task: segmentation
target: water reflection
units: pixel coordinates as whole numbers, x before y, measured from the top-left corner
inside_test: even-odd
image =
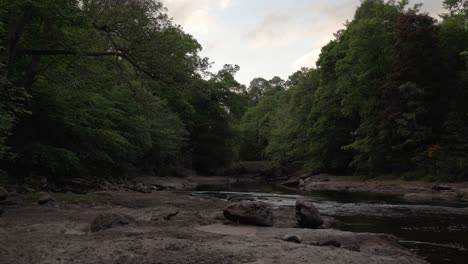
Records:
[[[318,209],[322,214],[336,218],[343,223],[341,229],[346,231],[361,232],[383,233],[392,234],[398,236],[401,244],[415,251],[422,256],[425,256],[430,263],[439,264],[453,263],[460,264],[468,263],[468,208],[457,205],[450,206],[437,204],[429,204],[421,205],[405,203],[392,197],[378,196],[372,195],[329,192],[318,192],[306,194],[293,193],[281,193],[274,189],[249,191],[244,188],[240,193],[238,190],[225,192],[215,191],[199,191],[193,194],[198,195],[209,195],[228,200],[242,200],[246,199],[266,202],[275,207],[294,206],[296,199],[306,197],[314,201]]]

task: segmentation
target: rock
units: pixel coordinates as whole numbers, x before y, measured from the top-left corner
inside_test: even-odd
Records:
[[[438,191],[449,191],[453,189],[450,186],[446,185],[435,185],[431,187],[433,188],[431,189]]]
[[[317,228],[321,226],[324,222],[318,211],[312,202],[303,200],[297,200],[296,203],[296,220],[297,220],[300,227],[309,228]]]
[[[34,193],[37,191],[33,188],[20,186],[16,188],[17,193],[23,194]]]
[[[341,247],[341,243],[339,241],[333,240],[329,240],[327,241],[318,243],[320,247],[321,246],[328,246],[339,247],[337,248]]]
[[[221,220],[221,221],[225,220],[223,213],[224,212],[215,212],[209,215],[211,216],[208,216],[212,219],[217,220]]]
[[[232,204],[225,208],[223,212],[226,219],[233,222],[243,224],[261,226],[273,226],[274,218],[272,210],[270,206],[264,203],[258,202],[242,202]]]
[[[8,195],[9,195],[7,190],[2,187],[0,187],[0,201],[5,200],[7,199]]]
[[[92,194],[97,196],[108,197],[113,197],[112,193],[107,191],[100,191],[96,192],[93,192]]]
[[[96,217],[92,222],[90,226],[90,229],[92,233],[97,232],[109,229],[118,226],[122,226],[127,225],[133,222],[135,222],[135,219],[131,217],[126,215],[110,213],[105,213],[107,214],[102,214]]]
[[[9,197],[5,200],[1,202],[0,203],[1,204],[7,205],[10,206],[14,206],[18,204],[18,201],[16,197],[13,197],[11,196]]]
[[[462,197],[467,198],[468,198],[468,188],[462,188],[464,189],[460,189],[459,192],[462,196]]]
[[[292,179],[281,183],[282,186],[291,187],[297,188],[300,184],[300,179]]]
[[[302,243],[302,240],[300,236],[296,235],[293,235],[288,234],[284,235],[281,239],[281,240],[289,242],[297,243],[298,244]]]
[[[287,181],[289,177],[287,176],[286,169],[283,167],[274,167],[267,170],[263,171],[260,175],[266,183],[267,182],[282,182]]]
[[[305,180],[308,182],[328,182],[330,181],[330,177],[332,177],[332,175],[326,174],[317,174],[319,175],[314,175]]]
[[[152,189],[151,186],[146,185],[142,183],[136,183],[138,184],[130,185],[126,185],[125,188],[130,190],[133,191],[148,194],[148,193],[152,193]]]
[[[168,221],[172,219],[178,215],[179,213],[179,211],[174,211],[176,212],[172,212],[168,214],[165,216],[164,215],[164,220]]]
[[[4,212],[4,206],[2,205],[0,205],[0,216],[2,216]]]
[[[328,229],[340,229],[343,223],[340,221],[336,219],[331,217],[323,216],[322,218],[324,222],[321,228]]]
[[[459,195],[455,192],[443,192],[441,193],[413,193],[405,194],[403,197],[404,200],[411,202],[431,202],[435,201],[442,202],[454,202],[459,201]]]
[[[65,179],[60,182],[59,181],[59,186],[64,186],[56,190],[59,192],[61,192],[65,193],[70,192],[76,194],[86,194],[90,191],[94,189],[95,189],[96,184],[93,182],[85,179],[79,178],[74,178],[70,179]]]
[[[37,201],[39,205],[44,205],[54,201],[54,198],[48,193],[44,192],[40,192],[39,194],[38,192],[38,201]]]

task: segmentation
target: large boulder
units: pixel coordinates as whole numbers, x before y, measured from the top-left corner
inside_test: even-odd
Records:
[[[99,215],[92,221],[92,222],[90,226],[90,231],[94,233],[95,232],[97,232],[112,228],[118,226],[123,226],[128,225],[133,222],[135,222],[135,219],[133,217],[125,215],[112,213],[107,213]]]
[[[249,225],[264,226],[273,226],[274,220],[272,209],[269,205],[259,202],[242,202],[238,203],[234,203],[228,206],[224,210],[224,217],[228,220],[236,223]]]
[[[297,220],[300,227],[307,228],[317,228],[321,226],[324,222],[318,211],[312,202],[304,200],[297,200],[296,203],[296,220]]]

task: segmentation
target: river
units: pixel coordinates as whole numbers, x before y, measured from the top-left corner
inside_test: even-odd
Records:
[[[391,234],[397,236],[400,244],[423,257],[432,264],[468,264],[468,209],[467,205],[447,204],[412,204],[389,197],[353,193],[325,192],[302,193],[294,191],[279,190],[273,187],[263,186],[248,187],[244,186],[230,186],[226,188],[203,186],[193,194],[213,196],[223,199],[240,198],[252,199],[268,203],[275,207],[294,206],[297,198],[307,198],[312,200],[321,214],[335,218],[342,222],[340,229],[345,231],[379,233]]]

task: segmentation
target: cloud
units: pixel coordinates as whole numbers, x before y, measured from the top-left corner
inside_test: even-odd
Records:
[[[249,30],[243,34],[242,39],[250,42],[250,48],[259,48],[267,46],[282,46],[286,45],[291,41],[296,38],[297,32],[293,31],[288,31],[287,26],[289,21],[292,21],[293,17],[285,13],[277,11],[274,11],[268,15],[263,18],[260,22],[255,25]]]
[[[221,1],[220,5],[222,9],[225,9],[231,6],[233,1],[231,0],[221,0]]]
[[[198,1],[190,0],[162,0],[163,4],[168,8],[168,12],[171,17],[173,17],[176,23],[181,25],[188,33],[208,35],[214,32],[219,28],[221,18],[218,17],[217,11],[228,8],[233,4],[233,0],[196,0]]]

